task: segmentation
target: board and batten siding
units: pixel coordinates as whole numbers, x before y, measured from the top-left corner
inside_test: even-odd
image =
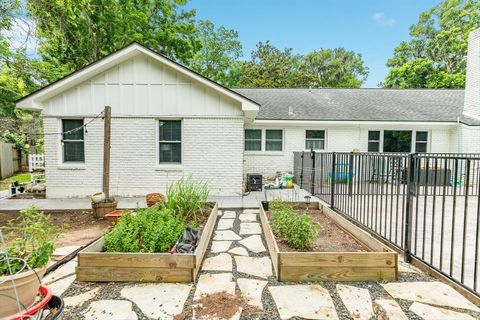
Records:
[[[241,192],[243,171],[243,139],[244,115],[239,102],[177,72],[170,67],[143,55],[138,55],[123,62],[75,87],[69,89],[45,102],[43,114],[45,137],[45,161],[47,185],[47,198],[84,197],[102,190],[103,140],[103,121],[97,120],[88,125],[85,135],[85,164],[62,163],[61,135],[47,134],[61,132],[61,118],[84,118],[85,124],[108,105],[112,107],[112,125],[110,190],[113,196],[142,196],[151,192],[165,192],[167,186],[184,176],[191,176],[208,182],[213,194],[224,194],[229,195]],[[158,155],[159,151],[158,131],[159,119],[182,119],[182,165],[159,165]]]
[[[347,125],[287,126],[283,125],[277,126],[272,125],[266,126],[254,125],[249,125],[245,128],[266,129],[284,129],[283,142],[283,151],[279,152],[253,151],[245,151],[245,174],[252,173],[258,173],[267,176],[275,176],[277,171],[285,172],[283,171],[293,172],[293,152],[306,151],[305,146],[305,130],[325,130],[325,152],[351,152],[355,150],[362,152],[367,152],[368,148],[368,130],[406,130],[429,131],[429,152],[456,152],[456,126],[451,126],[433,125],[429,127],[422,125],[393,125],[388,126],[384,125]],[[264,133],[262,139],[266,139]]]

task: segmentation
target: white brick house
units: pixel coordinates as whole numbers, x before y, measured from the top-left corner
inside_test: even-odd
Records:
[[[241,192],[243,179],[247,173],[259,173],[272,177],[278,171],[293,171],[293,152],[313,148],[320,152],[385,151],[462,153],[473,152],[480,153],[480,30],[470,35],[466,90],[309,89],[227,89],[158,54],[135,43],[112,54],[18,101],[17,107],[41,111],[44,120],[47,197],[84,197],[100,190],[102,182],[103,121],[97,119],[89,123],[107,105],[112,106],[111,194],[122,196],[143,195],[150,192],[163,191],[169,183],[187,175],[208,181],[215,194],[237,194]],[[60,133],[87,123],[85,129],[63,136]]]

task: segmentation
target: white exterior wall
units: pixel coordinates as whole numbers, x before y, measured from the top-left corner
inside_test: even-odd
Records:
[[[466,73],[465,97],[464,104],[464,109],[463,113],[468,116],[473,117],[480,118],[480,28],[470,33],[468,40],[467,68]]]
[[[461,134],[460,135],[462,149],[458,152],[467,153],[480,153],[480,126],[470,126],[462,125],[460,129]]]
[[[254,124],[245,128],[264,129],[284,129],[284,149],[280,152],[269,152],[245,151],[245,174],[252,173],[258,173],[267,176],[275,176],[277,171],[293,171],[293,152],[306,151],[310,151],[305,149],[305,130],[325,130],[326,139],[324,152],[350,152],[354,151],[367,152],[368,148],[368,130],[396,130],[429,131],[429,140],[428,151],[445,153],[456,152],[456,126],[448,125],[432,125],[428,127],[419,124],[405,125],[396,124],[384,125],[374,124],[368,125],[364,124],[360,125],[343,124],[335,125],[330,124],[322,125],[273,126],[257,125]],[[265,138],[264,131],[262,135],[263,141]]]

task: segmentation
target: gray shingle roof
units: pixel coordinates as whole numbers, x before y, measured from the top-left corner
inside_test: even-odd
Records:
[[[260,111],[255,119],[270,120],[312,120],[335,121],[375,121],[456,122],[458,117],[467,124],[480,124],[479,120],[462,117],[464,94],[463,89],[376,89],[243,89],[234,89],[239,93],[261,104]]]

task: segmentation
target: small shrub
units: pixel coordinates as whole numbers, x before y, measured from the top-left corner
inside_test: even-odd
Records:
[[[124,215],[119,219],[112,231],[105,235],[105,243],[104,250],[108,252],[137,252],[146,253],[165,252],[169,251],[182,234],[185,224],[182,218],[175,215],[172,210],[158,206],[154,206],[149,208],[139,209],[137,213]]]
[[[0,227],[7,236],[7,238],[14,238],[6,243],[10,263],[11,273],[17,273],[25,268],[25,262],[32,268],[37,268],[45,266],[48,262],[54,250],[54,240],[58,234],[58,228],[53,225],[49,216],[45,215],[33,206],[27,209],[21,210],[19,218],[8,222],[7,226]],[[9,274],[10,272],[8,265],[5,261],[5,256],[0,253],[0,276]]]
[[[182,218],[187,223],[198,221],[197,213],[203,213],[206,207],[209,190],[207,183],[202,181],[197,181],[190,177],[187,178],[183,178],[172,184],[167,189],[167,200],[165,204],[166,207],[174,211],[176,215]]]

